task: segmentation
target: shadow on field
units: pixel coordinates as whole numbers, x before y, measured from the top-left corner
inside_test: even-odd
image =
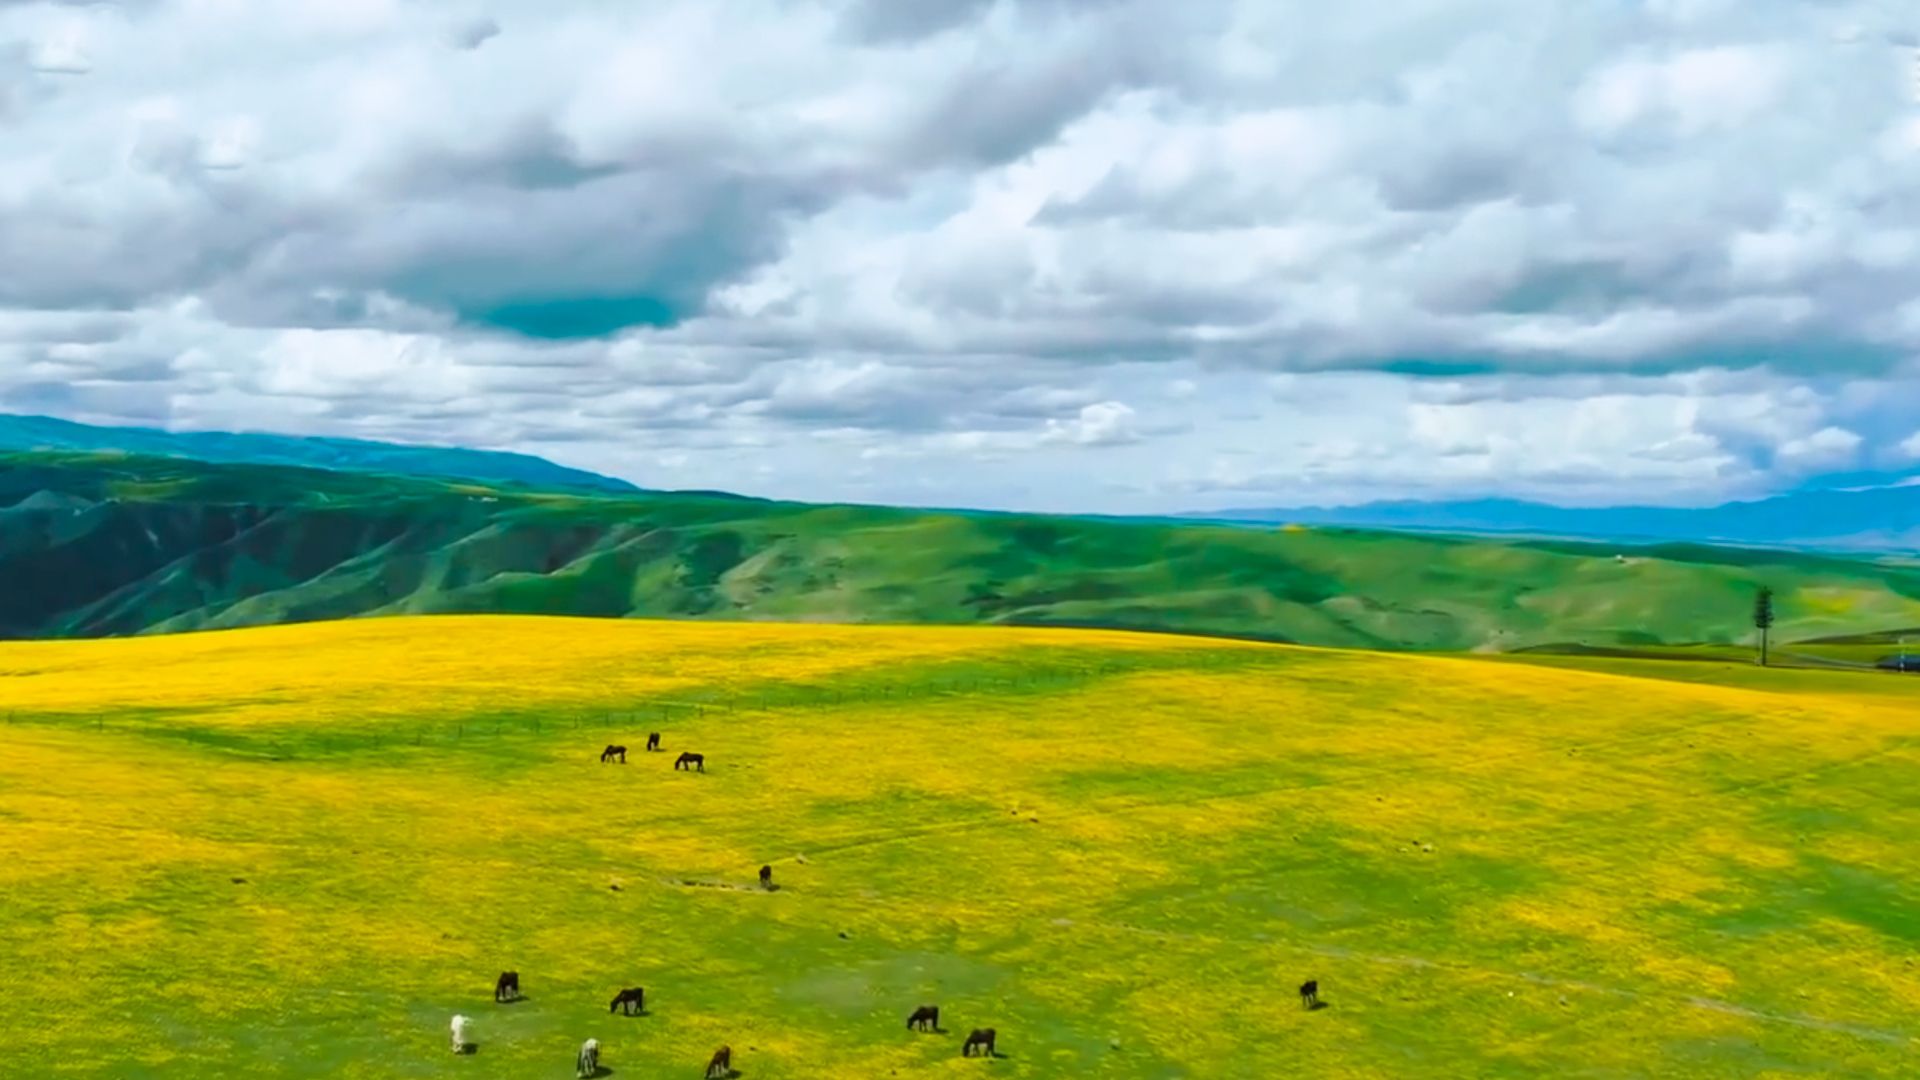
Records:
[[[1319,1011],[1330,1007],[1329,1003],[1325,1001],[1315,1000],[1308,1007],[1308,1011]]]
[[[590,1075],[593,1078],[609,1077],[614,1075],[616,1070],[610,1067],[603,1065],[598,1065]]]

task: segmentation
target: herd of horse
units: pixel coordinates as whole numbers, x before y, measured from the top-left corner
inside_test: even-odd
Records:
[[[995,1028],[973,1029],[962,1043],[962,1057],[998,1057]],[[609,1012],[630,1016],[646,1016],[644,987],[631,987],[618,990],[610,1003]],[[922,1005],[907,1017],[906,1028],[911,1031],[944,1034],[938,1005]],[[576,1057],[576,1076],[583,1080],[601,1075],[598,1040],[589,1038],[582,1045]],[[499,1004],[513,1003],[523,998],[519,971],[503,971],[495,981],[494,1000]],[[707,1080],[728,1080],[734,1076],[731,1046],[722,1046],[711,1056],[704,1075]],[[469,1018],[457,1014],[452,1021],[453,1051],[462,1054],[474,1052]]]
[[[962,1057],[998,1057],[996,1029],[990,1028],[972,1029],[961,1044]],[[609,1012],[632,1016],[646,1015],[644,987],[620,988],[610,1003]],[[944,1033],[940,1025],[940,1011],[937,1005],[922,1005],[911,1012],[906,1021],[908,1031]],[[576,1076],[583,1078],[600,1076],[598,1040],[587,1039],[576,1057]],[[723,1046],[712,1055],[704,1075],[707,1080],[723,1080],[734,1076],[731,1046]],[[503,971],[495,981],[494,1002],[509,1003],[522,998],[518,971]],[[467,1040],[468,1018],[455,1015],[453,1023],[454,1051],[471,1053],[473,1046]],[[1321,1009],[1317,980],[1307,980],[1298,990],[1303,1009]],[[685,751],[676,758],[674,769],[704,772],[704,755]],[[626,763],[627,747],[609,743],[600,754],[601,763]],[[758,873],[761,888],[772,891],[772,867],[763,864]],[[659,752],[662,736],[656,732],[649,734],[645,750]]]
[[[704,754],[684,752],[676,760],[674,766],[675,770],[704,771]],[[609,744],[601,751],[600,762],[625,764],[628,749],[625,745]],[[657,731],[649,735],[646,750],[650,752],[659,751],[661,736]]]

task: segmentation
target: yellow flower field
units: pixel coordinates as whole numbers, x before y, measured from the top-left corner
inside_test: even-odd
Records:
[[[1158,636],[1018,629],[857,627],[443,617],[362,621],[123,641],[0,645],[0,952],[9,973],[0,1077],[563,1077],[589,1035],[614,1076],[692,1075],[726,1042],[743,1077],[1317,1075],[1347,1077],[1920,1076],[1920,892],[1920,715],[1896,678],[1667,663],[1637,667],[1330,652]],[[475,1018],[477,1054],[450,1055],[446,1021],[456,1010]],[[1003,1058],[962,1060],[961,1036],[995,1026]],[[649,1015],[609,1016],[614,990],[645,985]],[[946,1035],[908,1033],[908,1011],[940,1004]],[[518,969],[529,1000],[495,1006],[492,979]],[[1295,988],[1316,977],[1326,1008],[1302,1010]],[[706,754],[705,774],[670,768],[682,749]],[[627,766],[597,762],[614,742],[629,746]]]

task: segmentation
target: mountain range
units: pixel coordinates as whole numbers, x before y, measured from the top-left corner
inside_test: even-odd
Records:
[[[1637,506],[1571,508],[1507,499],[1376,502],[1357,506],[1241,509],[1184,515],[1187,519],[1258,524],[1296,524],[1476,534],[1504,534],[1636,542],[1675,541],[1862,551],[1920,551],[1920,485],[1905,484],[1848,490],[1812,490],[1704,508]]]
[[[42,416],[0,415],[0,451],[66,450],[71,451],[107,451],[214,462],[299,466],[369,473],[439,477],[528,486],[545,489],[574,489],[609,492],[632,492],[638,488],[625,481],[562,466],[531,455],[450,447],[417,446],[351,439],[214,432],[172,432],[138,427],[98,427]]]

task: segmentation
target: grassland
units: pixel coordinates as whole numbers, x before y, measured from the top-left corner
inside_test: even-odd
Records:
[[[1779,641],[1920,626],[1920,569],[1912,561],[1671,545],[1641,549],[1298,528],[1253,528],[776,503],[696,494],[595,495],[540,492],[425,479],[143,458],[45,454],[0,458],[0,638],[93,637],[256,626],[369,615],[495,613],[911,624],[1062,625],[1224,634],[1319,645],[1401,650],[1500,651],[1555,645],[1635,649],[1747,641],[1752,592],[1763,583],[1776,591]]]
[[[1919,875],[1920,717],[1900,677],[1562,657],[1549,663],[1336,652],[1172,637],[1007,628],[893,628],[446,617],[355,622],[104,642],[32,642],[0,648],[0,951],[7,969],[0,1074],[63,1077],[561,1077],[589,1035],[616,1077],[692,1076],[726,1042],[746,1080],[820,1076],[1909,1077],[1920,1071]],[[648,730],[709,756],[706,775],[677,773],[639,748]],[[959,1036],[976,1024],[999,1029],[1004,1059],[962,1061]],[[445,1022],[455,1010],[477,1017],[478,1055],[448,1054]],[[903,1017],[923,1000],[940,1003],[950,1035],[909,1035]],[[646,985],[651,1016],[607,1016],[613,989]],[[493,1006],[491,978],[518,968],[530,1000]],[[1329,1008],[1301,1011],[1294,986],[1317,977]],[[594,761],[615,740],[637,749],[626,767]],[[760,864],[774,865],[778,892],[751,887]]]

